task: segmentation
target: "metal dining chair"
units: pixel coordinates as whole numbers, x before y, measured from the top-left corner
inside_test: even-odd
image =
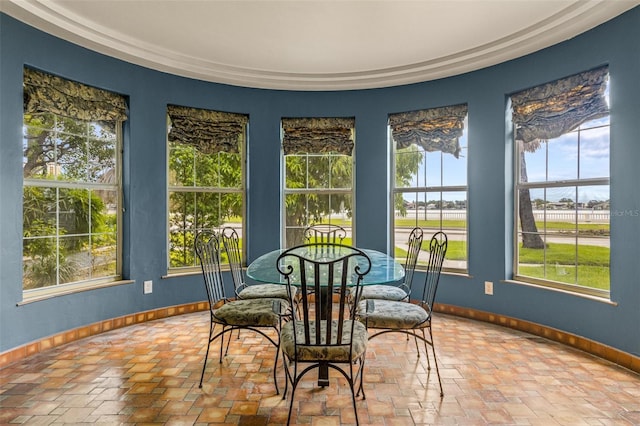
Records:
[[[414,337],[416,342],[416,351],[420,356],[417,339],[423,340],[426,357],[429,371],[431,367],[427,345],[432,349],[436,371],[440,388],[440,396],[444,395],[440,376],[432,330],[432,316],[436,293],[448,244],[447,234],[438,231],[431,239],[429,246],[429,257],[424,284],[419,290],[419,299],[408,302],[374,299],[361,300],[358,305],[357,311],[360,318],[365,321],[367,328],[373,331],[369,339],[388,333],[403,333]],[[428,329],[428,337],[424,332]]]
[[[363,287],[360,299],[376,299],[398,301],[409,301],[411,293],[414,273],[421,248],[423,240],[423,230],[419,227],[415,227],[410,233],[408,241],[408,247],[404,265],[405,275],[403,282],[399,285],[384,284],[370,285]]]
[[[280,334],[283,318],[289,310],[289,302],[282,299],[274,298],[244,299],[238,300],[226,296],[220,261],[221,251],[220,235],[212,231],[202,231],[197,234],[195,241],[195,248],[202,270],[209,305],[210,317],[210,325],[207,349],[205,355],[199,387],[202,385],[211,343],[220,337],[220,363],[222,363],[223,351],[225,344],[224,338],[226,333],[229,333],[226,346],[225,356],[228,352],[232,331],[246,329],[251,330],[265,337],[276,349],[273,374],[276,393],[279,393],[276,372],[276,368],[280,350]],[[275,339],[266,331],[273,330],[276,335]],[[216,328],[220,326],[221,330],[216,333]]]
[[[313,224],[306,228],[304,232],[304,238],[306,243],[323,243],[342,244],[347,235],[346,229],[341,226],[332,224]]]
[[[276,263],[279,272],[285,277],[290,294],[290,303],[294,303],[293,290],[298,287],[302,297],[299,306],[299,319],[292,320],[283,325],[281,336],[281,347],[285,363],[286,383],[283,398],[285,399],[289,383],[292,387],[287,424],[291,422],[295,393],[302,378],[310,371],[323,368],[330,368],[340,373],[347,381],[351,392],[356,424],[359,424],[357,412],[355,387],[358,382],[361,390],[364,369],[368,334],[365,325],[356,319],[353,310],[348,308],[347,299],[351,285],[357,290],[361,288],[362,279],[371,269],[371,261],[363,251],[349,246],[333,244],[309,244],[290,249],[282,253]],[[332,295],[338,296],[335,304]],[[299,247],[309,247],[301,251]]]
[[[240,245],[240,240],[237,232],[234,228],[226,227],[221,231],[221,238],[228,260],[231,274],[234,284],[235,293],[238,299],[276,298],[288,301],[288,295],[286,287],[280,284],[272,283],[253,284],[247,285],[242,259],[242,251]]]
[[[310,244],[323,244],[327,243],[334,244],[342,244],[347,235],[346,229],[341,226],[332,224],[312,224],[305,229],[304,236],[305,243]]]

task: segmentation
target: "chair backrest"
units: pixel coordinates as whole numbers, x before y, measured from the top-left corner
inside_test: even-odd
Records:
[[[224,284],[221,271],[220,262],[220,256],[221,246],[219,237],[216,232],[206,230],[198,233],[195,239],[195,250],[201,266],[208,299],[210,305],[210,309],[213,310],[216,303],[225,298]]]
[[[306,228],[304,232],[304,238],[306,243],[324,243],[341,244],[348,234],[345,229],[339,225],[325,224],[315,224]]]
[[[304,342],[296,341],[296,345],[303,344],[307,346],[324,346],[331,345],[343,346],[351,342],[337,341],[337,336],[349,336],[353,331],[353,326],[343,334],[343,321],[354,318],[354,314],[346,301],[351,288],[356,288],[356,294],[360,295],[362,279],[371,270],[371,260],[364,252],[354,247],[337,244],[307,244],[289,249],[280,255],[277,262],[278,271],[285,277],[290,291],[290,300],[294,303],[291,286],[299,287],[301,297],[298,305],[300,321],[294,321],[294,336],[299,338],[301,331],[295,328],[303,327]],[[320,333],[321,323],[328,319],[336,320],[338,327],[323,327]],[[336,294],[340,300],[334,310],[333,298]],[[312,342],[311,336],[317,337]]]
[[[231,274],[233,279],[236,296],[238,296],[239,292],[246,286],[242,260],[242,250],[241,250],[239,237],[237,232],[234,228],[226,227],[221,232],[220,238],[221,238],[224,249],[227,255]]]
[[[431,239],[429,245],[429,255],[421,301],[422,305],[430,314],[433,308],[434,303],[442,268],[448,245],[448,239],[446,234],[440,231],[434,234]]]
[[[408,248],[404,266],[405,274],[404,284],[407,288],[408,293],[410,294],[416,265],[423,241],[423,231],[420,227],[416,227],[410,233],[408,241]]]

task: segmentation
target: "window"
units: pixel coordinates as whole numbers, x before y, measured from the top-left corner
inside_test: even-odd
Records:
[[[609,287],[610,244],[609,223],[609,148],[608,71],[606,67],[576,75],[514,94],[511,98],[515,138],[516,160],[516,226],[517,238],[515,262],[515,275],[518,280],[552,286],[579,292],[608,297]]]
[[[286,118],[282,120],[283,134],[283,149],[285,165],[284,205],[285,227],[284,243],[287,248],[304,243],[304,229],[311,224],[338,224],[347,230],[348,236],[343,242],[348,245],[352,242],[353,176],[353,163],[352,154],[354,143],[354,134],[355,120],[351,118]]]
[[[244,208],[244,160],[243,156],[248,118],[244,115],[169,105],[168,156],[168,267],[170,272],[180,272],[197,266],[194,248],[194,238],[198,231],[206,229],[210,230],[228,226],[235,227],[242,239]]]
[[[468,108],[466,104],[457,105],[396,114],[389,116],[390,142],[392,144],[395,175],[394,195],[393,234],[395,256],[403,259],[406,255],[404,248],[410,232],[416,225],[424,229],[426,245],[434,232],[444,231],[450,239],[444,265],[444,270],[467,271],[467,163],[466,159],[467,145],[466,117]],[[418,266],[427,262],[428,253],[424,249],[418,260]]]
[[[120,153],[122,148],[122,123],[126,118],[126,102],[121,96],[30,69],[24,69],[23,169],[23,288],[27,297],[39,295],[44,291],[60,291],[72,284],[87,284],[118,280],[120,276],[120,239],[121,207]]]

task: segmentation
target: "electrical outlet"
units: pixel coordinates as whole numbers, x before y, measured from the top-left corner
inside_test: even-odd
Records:
[[[149,281],[144,281],[144,285],[143,292],[144,294],[148,294],[152,293],[153,289],[153,281],[151,280],[147,280]]]
[[[485,286],[485,294],[488,295],[493,295],[493,282],[487,281],[486,280],[484,284]]]

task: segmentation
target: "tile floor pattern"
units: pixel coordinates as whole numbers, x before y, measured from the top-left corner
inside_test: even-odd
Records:
[[[153,424],[278,425],[286,423],[288,403],[275,393],[272,376],[274,349],[266,340],[246,331],[232,343],[228,356],[219,365],[215,346],[206,371],[204,388],[198,388],[209,323],[207,311],[148,322],[119,329],[71,343],[30,357],[0,370],[0,424]],[[435,373],[426,372],[426,357],[416,358],[415,343],[398,334],[375,338],[368,347],[365,388],[367,400],[357,399],[361,425],[640,425],[640,375],[566,346],[510,329],[440,313],[433,323],[445,394],[441,400]],[[296,392],[293,424],[318,426],[355,424],[350,396],[345,380],[333,375],[330,388],[318,388],[312,373]]]

